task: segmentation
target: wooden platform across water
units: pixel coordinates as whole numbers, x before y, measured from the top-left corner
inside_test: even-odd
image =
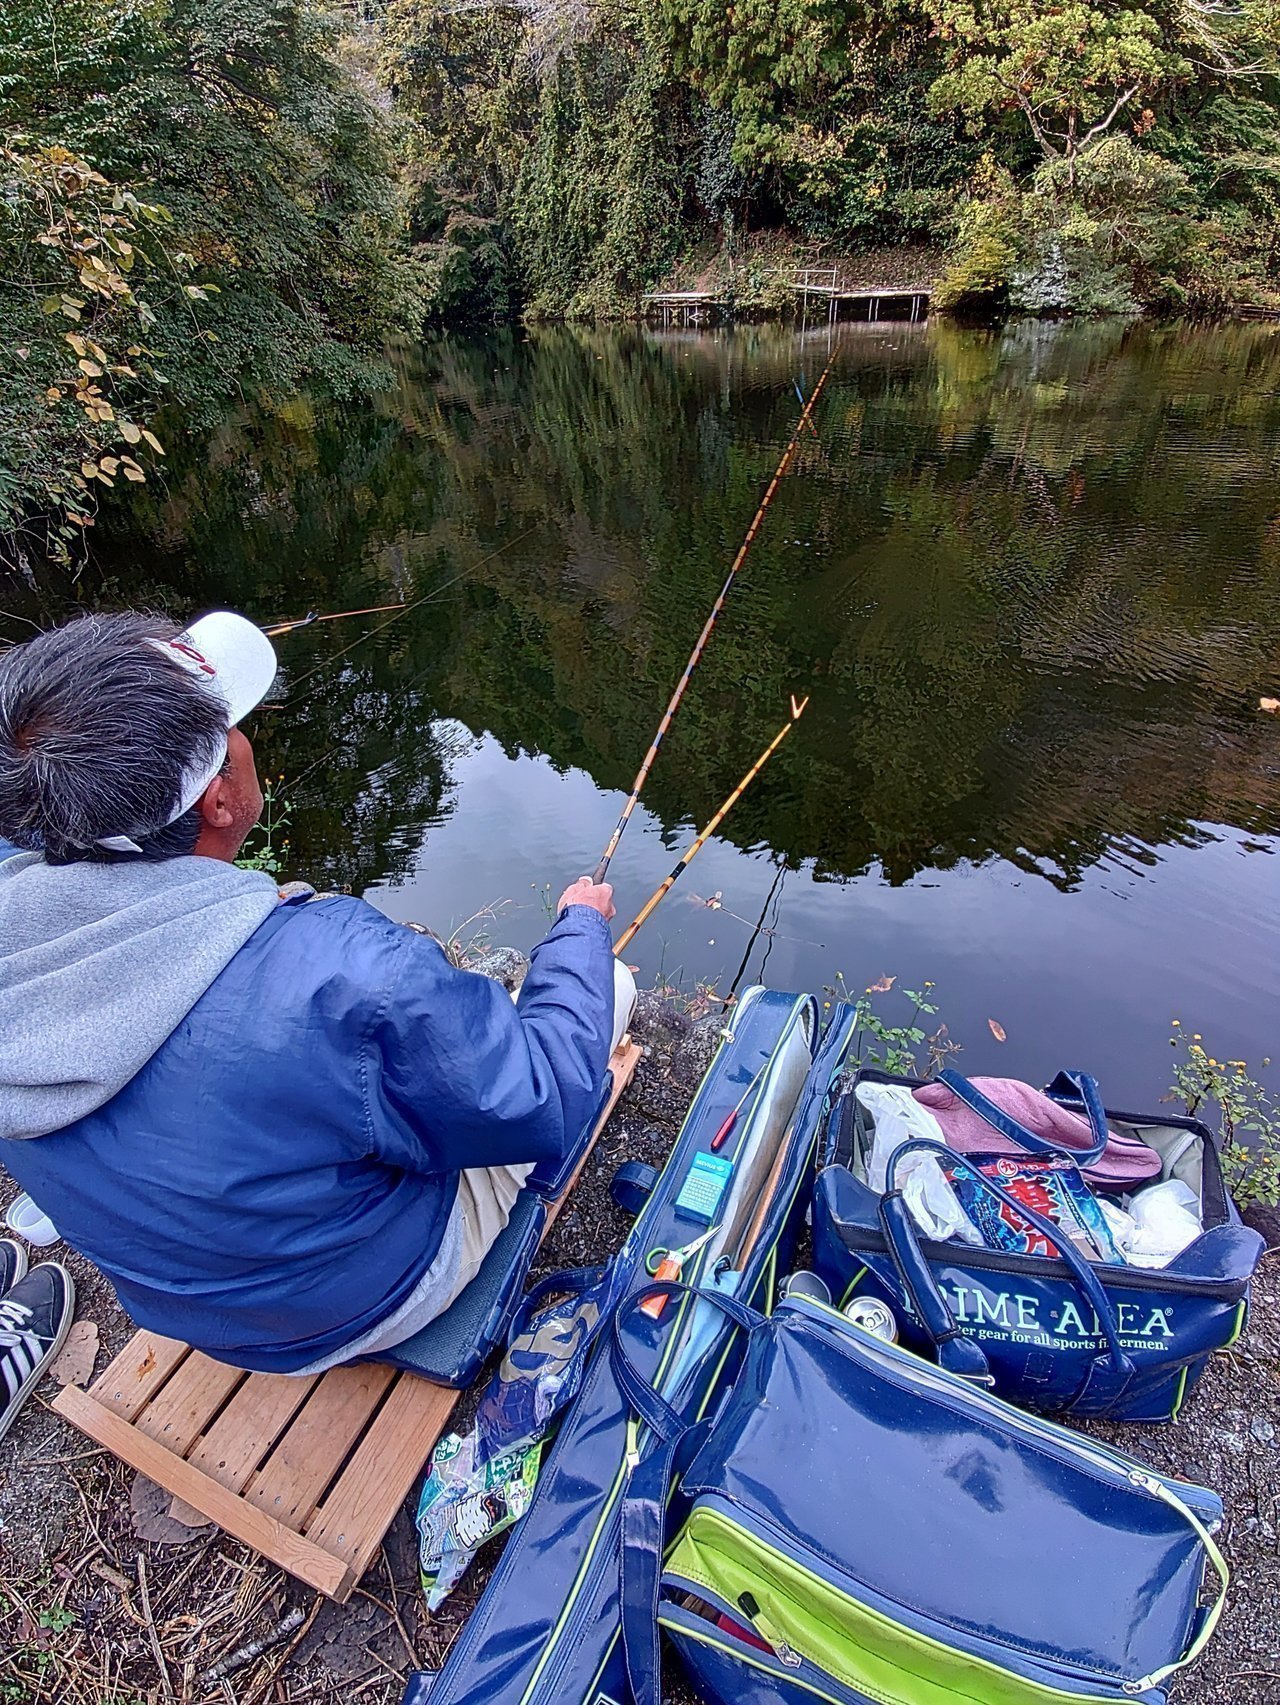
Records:
[[[213,1523],[339,1603],[347,1599],[370,1564],[462,1394],[380,1363],[347,1366],[310,1378],[242,1372],[156,1333],[137,1332],[87,1391],[68,1384],[52,1403],[58,1414],[180,1500],[173,1511],[181,1521]],[[641,1049],[626,1036],[610,1061],[612,1092],[574,1177],[548,1209],[546,1229],[554,1222],[639,1061]]]
[[[906,305],[906,318],[913,322],[927,318],[932,288],[930,284],[852,286],[835,277],[807,283],[803,276],[794,285],[798,302],[797,311],[802,322],[819,317],[831,321],[843,319],[879,320],[886,305]],[[652,292],[641,297],[641,309],[647,319],[660,320],[664,326],[712,325],[728,322],[733,316],[733,305],[726,296],[708,291]]]

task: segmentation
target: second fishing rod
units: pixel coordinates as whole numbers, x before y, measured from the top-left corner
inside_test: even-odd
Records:
[[[812,423],[812,414],[834,365],[836,357],[834,351],[803,409],[792,435],[784,451],[658,725],[655,735],[643,759],[627,800],[593,875],[593,882],[602,882],[636,806],[664,739],[722,610],[733,583],[750,550],[765,515],[796,454],[803,433]]]

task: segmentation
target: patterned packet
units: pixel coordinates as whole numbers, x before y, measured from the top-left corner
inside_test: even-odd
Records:
[[[1078,1253],[1091,1262],[1124,1264],[1101,1210],[1074,1162],[1062,1156],[1041,1159],[974,1155],[971,1163],[1016,1199],[1061,1228]],[[1057,1258],[1059,1251],[1033,1224],[996,1199],[975,1182],[968,1169],[948,1163],[943,1167],[964,1211],[979,1230],[987,1247],[1016,1254]]]

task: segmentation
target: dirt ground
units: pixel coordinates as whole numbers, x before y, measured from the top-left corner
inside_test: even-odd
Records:
[[[186,1530],[167,1518],[168,1499],[62,1422],[48,1407],[58,1387],[49,1376],[0,1450],[0,1705],[383,1705],[396,1705],[410,1669],[438,1666],[501,1550],[492,1546],[438,1616],[427,1618],[418,1588],[412,1498],[394,1522],[377,1563],[346,1607],[331,1605],[213,1528]],[[1098,1429],[1119,1447],[1162,1468],[1219,1489],[1228,1507],[1223,1541],[1234,1575],[1228,1610],[1207,1655],[1174,1692],[1175,1705],[1280,1705],[1280,1248],[1273,1248],[1260,1267],[1249,1331],[1237,1348],[1218,1356],[1175,1427]],[[645,995],[635,1030],[648,1052],[545,1250],[545,1269],[594,1261],[618,1246],[629,1223],[608,1198],[608,1181],[622,1158],[663,1159],[714,1046],[717,1016],[696,1002]],[[100,1327],[99,1372],[131,1330],[108,1288],[86,1263],[60,1245],[48,1253],[70,1265],[78,1286],[78,1317]],[[670,1665],[667,1705],[693,1705]],[[1280,1245],[1280,1216],[1261,1228],[1272,1246]],[[15,1193],[0,1171],[0,1204]]]

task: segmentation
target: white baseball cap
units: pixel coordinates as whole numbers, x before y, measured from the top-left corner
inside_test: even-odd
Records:
[[[241,615],[228,611],[218,611],[205,615],[171,639],[147,641],[181,667],[222,704],[228,732],[261,702],[273,684],[278,666],[274,647],[261,629]],[[192,808],[221,770],[227,757],[227,743],[224,737],[214,759],[185,771],[176,806],[168,818],[143,834],[166,827]],[[97,845],[116,851],[142,851],[136,839],[126,835],[101,836]]]

